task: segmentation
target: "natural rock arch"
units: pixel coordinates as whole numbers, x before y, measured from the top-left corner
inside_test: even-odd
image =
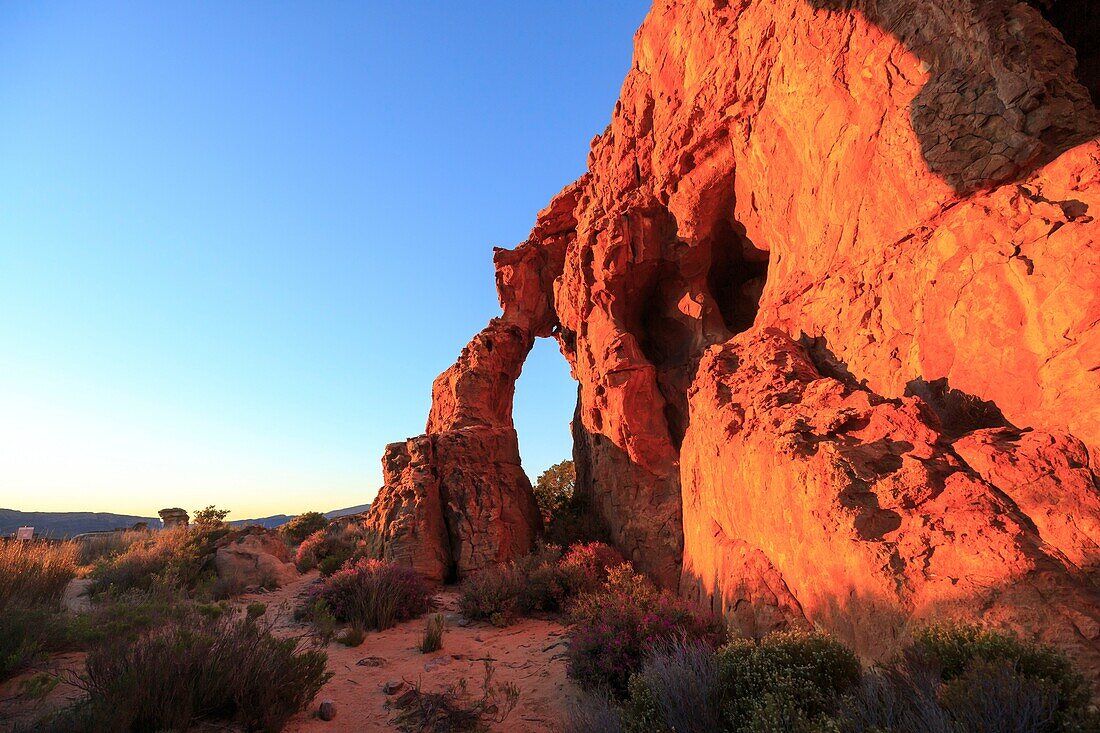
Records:
[[[888,655],[912,625],[943,616],[984,617],[1068,648],[1093,674],[1100,672],[1100,495],[1096,476],[1100,439],[1100,221],[1100,146],[1096,112],[1073,77],[1072,52],[1033,9],[1008,1],[670,0],[656,4],[636,38],[635,62],[607,130],[593,141],[588,172],[541,211],[528,241],[494,255],[502,312],[436,382],[427,434],[387,449],[385,486],[370,514],[387,556],[403,558],[440,580],[525,551],[539,529],[511,423],[511,391],[533,337],[555,337],[580,386],[574,428],[577,488],[602,515],[619,550],[659,581],[726,615],[736,628],[750,635],[793,624],[811,624],[837,633],[870,657]],[[984,77],[966,69],[993,69],[995,100]],[[957,418],[976,405],[981,419]],[[959,134],[977,123],[984,135]]]

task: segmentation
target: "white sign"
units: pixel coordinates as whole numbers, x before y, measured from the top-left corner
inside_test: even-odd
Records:
[[[16,537],[19,540],[26,540],[28,541],[33,539],[34,531],[33,527],[26,526],[17,528]]]

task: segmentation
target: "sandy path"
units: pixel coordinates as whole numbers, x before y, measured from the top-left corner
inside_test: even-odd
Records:
[[[510,733],[541,733],[558,731],[569,700],[578,690],[566,677],[564,628],[558,621],[546,619],[525,619],[502,630],[487,624],[448,625],[441,651],[423,655],[417,648],[425,626],[424,617],[381,632],[370,632],[362,645],[353,649],[333,641],[325,650],[329,656],[328,669],[336,674],[319,693],[310,710],[294,717],[286,729],[290,733],[320,733],[394,731],[389,722],[394,713],[385,707],[385,701],[394,699],[384,694],[381,686],[390,681],[405,681],[406,685],[420,683],[424,691],[436,691],[465,678],[472,696],[480,696],[485,660],[493,661],[496,682],[514,682],[520,690],[519,704],[502,723],[491,723],[491,730]],[[303,634],[311,627],[292,621],[293,608],[317,576],[315,571],[276,591],[241,597],[241,603],[256,601],[267,603],[267,613],[280,633]],[[441,613],[457,615],[457,594],[446,590],[435,597]],[[337,717],[326,723],[315,716],[318,703],[328,698],[336,702]]]

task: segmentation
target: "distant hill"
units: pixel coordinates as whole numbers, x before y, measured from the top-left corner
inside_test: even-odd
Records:
[[[0,537],[13,535],[19,526],[33,526],[37,535],[55,538],[70,537],[81,533],[128,528],[139,522],[147,522],[150,528],[159,528],[162,522],[157,518],[103,513],[81,512],[25,512],[8,509],[0,509]],[[234,527],[260,525],[269,528],[277,528],[297,515],[280,514],[261,518],[229,521],[230,525]],[[330,519],[367,511],[371,504],[365,504],[326,512],[325,516]]]
[[[230,525],[235,527],[244,526],[260,525],[269,528],[276,528],[294,518],[295,515],[289,515],[281,514],[267,517],[241,520],[234,520],[230,521]],[[362,505],[324,512],[324,516],[330,519],[355,514],[366,511],[370,508],[370,503]]]
[[[37,535],[55,538],[69,537],[87,532],[104,531],[130,527],[139,522],[146,522],[150,528],[158,528],[162,525],[158,518],[106,513],[80,512],[25,512],[8,509],[0,509],[0,536],[11,536],[19,526],[33,526]]]
[[[330,519],[368,511],[370,509],[371,503],[355,506],[343,509],[333,510],[325,513],[325,516]]]

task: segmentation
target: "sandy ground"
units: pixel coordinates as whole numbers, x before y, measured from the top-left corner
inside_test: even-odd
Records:
[[[447,589],[435,596],[436,610],[449,618],[441,650],[427,655],[417,649],[426,626],[425,616],[381,632],[369,632],[362,646],[351,648],[334,641],[325,648],[329,658],[328,669],[335,674],[307,709],[293,718],[285,730],[289,733],[366,733],[396,730],[389,722],[397,713],[386,704],[417,683],[424,692],[435,692],[454,685],[464,678],[471,698],[481,697],[486,660],[493,664],[495,683],[515,683],[520,693],[518,704],[502,722],[489,721],[489,729],[501,733],[552,733],[559,730],[568,704],[579,691],[566,675],[564,626],[555,619],[523,619],[503,629],[482,623],[465,623],[458,612],[457,593]],[[19,725],[24,729],[43,714],[66,706],[81,696],[81,690],[62,682],[41,700],[31,701],[20,694],[20,684],[39,672],[70,673],[83,668],[83,653],[59,654],[0,685],[0,733]],[[246,595],[237,600],[240,607],[255,601],[268,605],[264,616],[274,624],[275,633],[290,636],[308,636],[312,625],[293,621],[293,612],[318,576],[314,571],[275,591]],[[336,718],[322,722],[316,713],[323,700],[335,701]],[[234,730],[224,725],[214,724],[193,729],[192,733]],[[400,683],[400,690],[389,696],[382,690],[387,683]]]
[[[85,654],[81,652],[53,655],[47,660],[0,684],[0,731],[19,730],[30,730],[33,723],[44,715],[51,712],[68,706],[83,696],[83,692],[74,686],[65,682],[60,682],[50,692],[40,699],[29,699],[21,693],[23,684],[38,674],[45,673],[59,676],[65,680],[73,671],[83,670]]]
[[[388,682],[404,683],[402,691],[419,683],[424,692],[441,690],[465,678],[471,695],[480,697],[486,660],[493,664],[495,682],[514,682],[520,692],[518,705],[503,722],[490,724],[490,730],[506,733],[538,733],[558,731],[568,703],[578,690],[566,676],[564,628],[558,621],[546,619],[524,619],[503,629],[482,623],[457,626],[457,594],[448,590],[436,595],[437,610],[450,618],[440,651],[424,655],[417,649],[425,627],[425,618],[416,619],[382,632],[369,632],[363,644],[353,649],[336,642],[328,644],[329,670],[335,673],[316,698],[310,710],[296,716],[285,730],[294,733],[325,733],[393,731],[389,721],[395,713],[385,705],[401,693],[387,696],[381,688]],[[278,617],[277,628],[284,633],[304,633],[309,627],[292,622],[292,611],[317,575],[312,573],[278,591],[241,598],[242,602],[261,601],[268,604],[268,614]],[[326,722],[316,717],[317,706],[325,699],[336,702],[337,718]]]

